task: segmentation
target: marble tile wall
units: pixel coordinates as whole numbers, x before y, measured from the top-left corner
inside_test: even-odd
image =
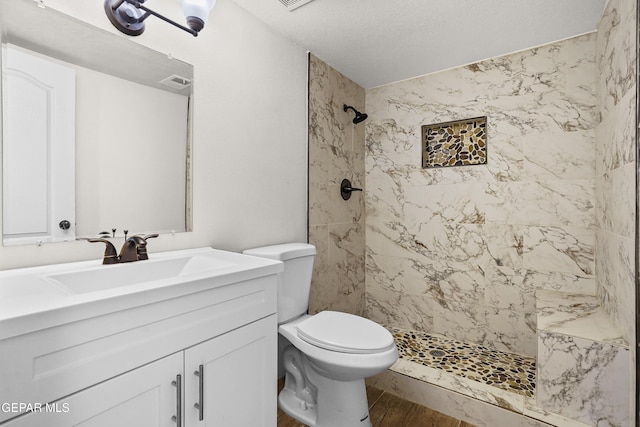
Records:
[[[539,336],[539,349],[538,360],[545,373],[545,378],[539,382],[537,393],[537,405],[552,413],[556,413],[592,426],[618,426],[630,427],[628,393],[629,375],[627,371],[629,358],[628,349],[605,342],[599,342],[574,336],[540,331]]]
[[[545,46],[368,90],[366,104],[368,113],[365,162],[366,176],[366,249],[367,317],[386,325],[431,332],[529,356],[536,356],[535,289],[551,289],[595,295],[595,158],[594,129],[596,122],[596,37],[593,33]],[[421,169],[420,126],[487,115],[488,164],[434,169]]]
[[[512,427],[590,427],[590,425],[556,414],[545,411],[536,406],[535,399],[529,398],[476,382],[470,381],[413,363],[398,363],[388,370],[368,380],[368,384],[431,408],[479,427],[507,426]]]
[[[314,56],[310,54],[309,71],[309,241],[317,247],[317,254],[315,259],[310,300],[310,313],[328,309],[363,315],[364,311],[365,280],[364,276],[365,254],[364,199],[363,193],[354,192],[348,201],[341,199],[340,184],[343,178],[349,179],[354,187],[364,188],[364,124],[353,125],[353,112],[343,112],[343,104],[350,105],[360,111],[365,111],[365,90]]]
[[[636,0],[609,0],[597,32],[597,113],[595,170],[596,206],[596,236],[595,247],[597,291],[598,298],[608,314],[619,326],[630,348],[628,372],[635,372],[635,284],[636,280],[634,263],[637,256],[634,237],[637,218],[635,214],[636,192],[635,180],[636,172],[636,133],[635,129],[636,111]],[[629,388],[630,408],[635,408],[635,378],[630,376]],[[632,409],[629,419],[633,422],[635,417]]]
[[[599,122],[596,128],[596,223],[596,265],[598,294],[604,306],[622,329],[629,342],[635,336],[634,275],[635,245],[634,241],[635,223],[635,184],[636,162],[635,124],[636,104],[635,71],[635,2],[627,0],[611,0],[608,4],[598,32],[598,113]]]
[[[537,290],[536,295],[538,311],[537,325],[538,329],[538,343],[536,403],[541,409],[595,426],[629,426],[633,424],[630,409],[630,401],[629,348],[621,332],[600,303],[597,296],[582,295],[548,290]]]

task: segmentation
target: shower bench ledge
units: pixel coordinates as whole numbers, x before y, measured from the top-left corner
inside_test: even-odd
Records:
[[[629,345],[617,326],[609,317],[595,296],[547,290],[536,290],[537,316],[537,360],[538,370],[536,390],[537,407],[589,425],[598,425],[604,419],[611,425],[629,425],[629,403],[630,383],[629,376],[630,358]]]

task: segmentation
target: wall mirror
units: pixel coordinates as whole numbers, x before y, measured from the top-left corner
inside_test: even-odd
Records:
[[[3,245],[29,244],[68,241],[114,229],[119,236],[126,229],[131,233],[191,231],[190,148],[193,69],[191,65],[46,7],[32,0],[13,0],[0,3],[0,39],[2,43],[2,217]]]

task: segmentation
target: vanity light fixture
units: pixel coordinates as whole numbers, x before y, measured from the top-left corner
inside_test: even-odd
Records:
[[[181,0],[183,10],[187,23],[186,27],[144,6],[145,0],[105,0],[104,5],[105,12],[109,20],[117,29],[125,34],[133,36],[137,36],[143,33],[145,28],[144,20],[151,15],[152,15],[189,33],[196,37],[205,24],[209,14],[215,4],[216,0]]]

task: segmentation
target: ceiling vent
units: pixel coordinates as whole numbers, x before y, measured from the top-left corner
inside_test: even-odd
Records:
[[[172,75],[164,79],[159,82],[160,83],[175,89],[181,89],[189,86],[191,82],[187,78],[177,75]]]
[[[313,0],[278,0],[290,11],[292,11],[308,3]]]

